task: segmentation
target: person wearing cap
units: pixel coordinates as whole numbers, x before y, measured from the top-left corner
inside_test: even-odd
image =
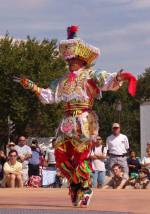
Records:
[[[6,146],[6,154],[8,157],[9,152],[15,148],[15,143],[13,142],[9,142]]]
[[[129,148],[129,144],[127,136],[121,133],[120,126],[120,124],[118,123],[113,123],[112,128],[112,134],[107,138],[106,142],[108,150],[109,158],[109,164],[110,164],[109,168],[111,169],[114,164],[120,164],[122,166],[123,170],[127,175],[129,174],[129,170],[127,162],[127,155]]]
[[[53,81],[50,87],[45,89],[38,87],[35,83],[28,79],[24,78],[15,78],[14,80],[22,85],[26,89],[28,89],[35,93],[43,104],[49,104],[62,102],[64,106],[64,117],[60,123],[57,133],[55,147],[56,165],[64,176],[68,179],[70,192],[71,201],[74,206],[88,206],[93,193],[91,187],[91,164],[89,160],[89,156],[92,143],[98,137],[99,127],[97,117],[95,113],[92,109],[95,98],[100,98],[103,91],[118,90],[122,85],[124,81],[128,81],[128,91],[133,96],[135,95],[136,87],[136,78],[130,73],[122,70],[118,72],[110,73],[103,70],[99,70],[95,71],[92,67],[93,62],[97,59],[100,54],[100,50],[97,48],[84,42],[84,41],[77,37],[78,26],[68,26],[67,31],[68,39],[62,40],[59,45],[59,56],[63,58],[68,64],[69,71],[65,73],[63,77],[58,80]]]

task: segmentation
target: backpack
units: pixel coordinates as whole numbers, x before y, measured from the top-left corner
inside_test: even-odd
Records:
[[[102,153],[103,154],[105,146],[103,144],[102,146],[102,151],[101,149]],[[92,151],[95,152],[95,148],[96,147],[92,148]]]
[[[28,187],[32,187],[36,188],[41,187],[41,177],[39,176],[31,176],[29,179],[28,183]]]

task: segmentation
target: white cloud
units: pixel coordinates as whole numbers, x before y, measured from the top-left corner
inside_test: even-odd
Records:
[[[150,0],[133,0],[132,5],[139,9],[143,9],[148,8],[150,7]]]
[[[108,0],[108,2],[113,4],[116,5],[128,6],[130,10],[131,9],[145,9],[150,7],[150,0]]]
[[[1,10],[2,12],[6,10],[7,13],[11,12],[16,11],[16,14],[22,12],[22,13],[28,10],[30,11],[31,10],[35,10],[41,8],[47,4],[48,2],[48,0],[12,0],[13,1],[9,0],[0,0],[1,8]],[[50,1],[52,0],[49,0]]]
[[[146,39],[144,42],[145,45],[149,45],[150,47],[150,39]]]
[[[78,24],[81,28],[79,33],[82,39],[100,48],[102,52],[102,55],[98,64],[99,66],[101,63],[107,68],[114,68],[114,70],[119,66],[128,67],[135,71],[140,72],[143,68],[149,64],[150,49],[149,47],[150,41],[149,37],[150,33],[150,12],[146,9],[150,7],[150,0],[82,0],[16,0],[0,0],[1,5],[0,10],[0,34],[5,33],[7,29],[10,33],[10,34],[17,38],[26,38],[26,35],[34,36],[41,39],[45,37],[52,38],[57,38],[60,40],[66,38],[66,33],[65,29],[67,25],[74,24]]]
[[[137,49],[138,47],[142,49],[142,46],[148,49],[149,51],[149,47],[147,47],[148,42],[150,42],[149,38],[150,32],[150,22],[145,22],[147,21],[143,22],[128,24],[117,29],[113,30],[101,31],[103,32],[97,31],[91,34],[85,36],[86,40],[95,41],[97,41],[96,42],[104,52],[106,55],[110,55],[111,53],[112,52],[116,54],[123,53],[130,53],[130,51],[136,51],[136,47]]]

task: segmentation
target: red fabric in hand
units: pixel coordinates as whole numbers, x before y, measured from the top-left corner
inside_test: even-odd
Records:
[[[136,94],[136,84],[137,80],[135,76],[133,76],[130,72],[124,71],[121,73],[121,76],[123,79],[128,81],[128,91],[131,96],[135,96]]]

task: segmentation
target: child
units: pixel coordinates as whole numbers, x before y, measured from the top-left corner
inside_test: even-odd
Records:
[[[146,168],[146,170],[147,168],[149,173],[148,177],[150,180],[150,147],[147,147],[146,152],[147,152],[147,156],[143,158],[141,163],[142,167]]]
[[[149,174],[149,173],[148,169],[144,169],[144,168],[140,170],[139,169],[139,173],[138,177],[130,177],[125,186],[125,189],[149,189],[149,184],[150,182],[148,178]]]

